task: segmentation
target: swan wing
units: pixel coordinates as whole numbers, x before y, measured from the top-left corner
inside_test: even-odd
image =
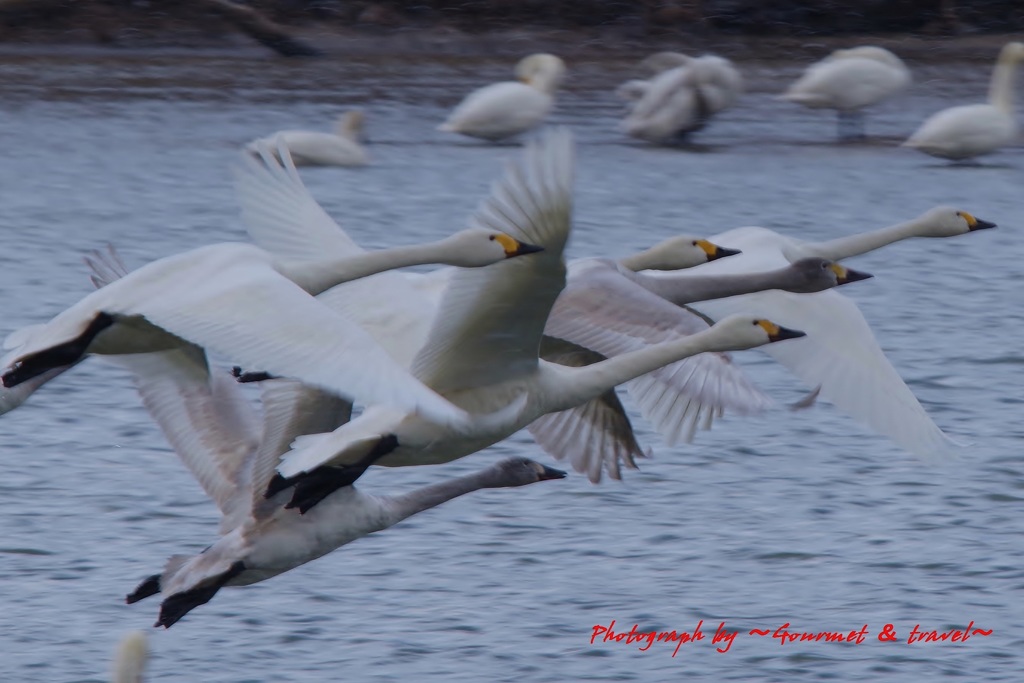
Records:
[[[209,497],[215,502],[225,518],[233,517],[240,503],[248,504],[247,496],[243,495],[243,474],[248,461],[258,446],[259,426],[255,412],[232,377],[226,372],[209,372],[203,350],[188,346],[176,350],[153,353],[118,356],[115,361],[130,371],[143,404],[172,447]]]
[[[256,520],[265,517],[280,506],[264,498],[264,494],[284,454],[288,452],[293,441],[302,436],[332,432],[350,420],[353,404],[335,395],[293,380],[276,379],[263,382],[261,387],[264,419],[259,448],[252,465],[251,509]]]
[[[597,398],[568,410],[543,415],[529,425],[528,430],[542,449],[559,460],[567,460],[576,471],[585,474],[594,484],[601,480],[603,469],[612,479],[621,480],[621,465],[631,469],[637,469],[635,459],[647,456],[636,440],[631,423],[613,388]],[[545,337],[542,344],[542,356],[545,360],[562,365],[577,367],[595,363],[605,359],[601,354],[563,340]]]
[[[545,330],[547,335],[570,341],[606,356],[615,356],[696,333],[708,328],[703,320],[687,310],[672,304],[623,276],[613,262],[596,258],[571,263],[567,286],[556,302]],[[746,416],[771,407],[774,402],[753,385],[724,353],[702,353],[664,367],[629,382],[626,386],[643,413],[671,445],[683,440],[690,440],[698,426],[710,427],[711,419],[727,410]]]
[[[413,361],[413,375],[439,392],[478,387],[522,376],[537,368],[539,347],[548,313],[565,283],[565,267],[562,254],[570,232],[574,160],[572,136],[566,129],[553,130],[527,146],[521,162],[511,165],[470,221],[478,227],[501,231],[523,241],[544,247],[543,252],[505,261],[485,268],[458,270],[452,275],[426,342]]]

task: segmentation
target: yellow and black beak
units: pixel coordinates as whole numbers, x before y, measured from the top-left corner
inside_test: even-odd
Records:
[[[510,258],[538,252],[544,251],[544,247],[521,242],[505,234],[499,234],[493,237],[503,248],[505,252],[506,258]]]
[[[960,215],[965,219],[968,224],[969,231],[974,231],[993,228],[998,226],[994,223],[977,218],[966,212],[960,212]]]
[[[567,474],[565,471],[560,470],[548,467],[535,462],[533,463],[538,468],[538,477],[540,481],[566,478]]]
[[[755,323],[762,327],[767,334],[770,342],[775,342],[790,339],[800,338],[806,336],[804,332],[783,327],[771,322],[767,320],[759,320]]]
[[[696,244],[706,253],[708,262],[729,256],[740,254],[741,251],[733,249],[724,248],[706,240],[697,240]]]
[[[852,282],[868,279],[874,276],[872,274],[849,269],[837,263],[833,263],[830,267],[836,275],[838,286]]]

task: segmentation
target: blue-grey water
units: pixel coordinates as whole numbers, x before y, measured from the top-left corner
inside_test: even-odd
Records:
[[[859,303],[887,354],[939,425],[968,445],[954,464],[923,464],[824,404],[796,413],[782,410],[751,419],[725,418],[691,445],[667,449],[638,416],[634,422],[656,456],[622,482],[593,486],[583,477],[467,496],[263,584],[224,591],[168,631],[151,629],[158,606],[154,599],[127,607],[122,597],[173,553],[197,552],[216,538],[217,514],[146,416],[122,371],[97,359],[78,366],[0,422],[0,680],[24,682],[104,681],[114,644],[130,628],[150,629],[152,680],[221,682],[682,680],[1020,680],[1024,642],[1024,471],[1021,411],[1024,322],[1019,291],[1024,213],[1024,148],[1010,148],[978,167],[954,168],[895,145],[933,110],[984,98],[990,64],[911,63],[916,82],[907,94],[871,112],[868,144],[836,146],[834,117],[772,99],[803,65],[743,63],[749,93],[683,149],[660,149],[626,140],[615,128],[622,109],[611,90],[634,72],[622,61],[574,63],[552,120],[573,126],[580,142],[576,231],[570,255],[623,255],[676,233],[709,234],[753,223],[812,240],[889,225],[944,202],[1001,224],[999,229],[953,239],[906,241],[852,262],[877,277],[843,289]],[[0,55],[0,332],[47,319],[91,290],[80,256],[87,250],[113,242],[132,266],[204,244],[244,238],[228,172],[241,143],[281,128],[329,129],[334,116],[355,103],[366,108],[373,164],[365,169],[304,169],[309,188],[356,239],[370,248],[439,237],[458,229],[516,149],[452,137],[433,130],[466,91],[509,74],[506,62],[342,59],[289,63],[262,55],[84,52],[47,56],[35,51]],[[477,468],[511,452],[549,460],[523,435],[445,468],[369,472],[361,485],[387,493]],[[594,625],[691,632],[701,619],[705,640],[676,646],[590,642]],[[758,351],[737,356],[760,385],[783,401],[798,399],[804,388]],[[797,631],[868,631],[864,644],[788,643],[747,633],[788,623]],[[907,644],[909,629],[961,629],[970,622],[992,633],[956,643]],[[726,653],[718,653],[710,638],[721,621],[740,634]],[[896,628],[896,643],[875,638],[887,623]]]

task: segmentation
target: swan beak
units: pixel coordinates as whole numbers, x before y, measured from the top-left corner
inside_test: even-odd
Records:
[[[545,466],[538,463],[534,462],[538,472],[538,480],[541,481],[567,478],[567,472]]]
[[[767,334],[770,342],[775,342],[790,339],[800,338],[806,336],[804,332],[783,327],[771,322],[767,320],[758,320],[756,324],[760,325]]]
[[[544,247],[521,242],[505,234],[499,234],[493,238],[504,248],[506,258],[510,258],[523,255],[544,251]]]
[[[974,231],[998,227],[995,223],[979,219],[967,213],[962,214],[968,223],[969,231]]]
[[[736,255],[742,253],[740,250],[730,249],[719,246],[707,240],[697,240],[697,246],[701,248],[707,256],[707,261],[712,261],[729,256]]]
[[[837,285],[841,285],[853,282],[873,278],[872,274],[850,269],[834,262],[831,267],[837,278]]]

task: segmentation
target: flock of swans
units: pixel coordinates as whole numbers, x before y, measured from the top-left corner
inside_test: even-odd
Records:
[[[743,93],[743,77],[728,59],[707,55],[695,58],[675,52],[661,52],[648,57],[639,66],[650,75],[646,80],[628,80],[615,93],[628,102],[628,110],[620,129],[627,135],[656,144],[672,144],[707,126],[715,115],[735,105]],[[838,136],[845,140],[865,138],[864,110],[900,93],[911,84],[911,72],[899,57],[886,49],[872,45],[838,50],[807,68],[804,74],[781,95],[780,99],[816,109],[834,109],[838,115]],[[493,141],[514,137],[541,125],[554,107],[556,90],[567,72],[564,62],[552,54],[534,54],[523,59],[515,66],[516,81],[494,83],[468,94],[437,130]],[[990,153],[1017,141],[1017,127],[1013,112],[1013,81],[1017,64],[1024,59],[1024,43],[1012,42],[1002,48],[991,78],[989,103],[954,107],[932,114],[902,145],[933,156],[958,161]],[[335,134],[286,130],[269,137],[289,147],[296,164],[356,166],[368,164],[368,155],[359,142],[363,121],[362,112],[350,111],[340,119]]]
[[[645,454],[615,388],[624,384],[638,408],[670,445],[690,438],[724,412],[752,415],[775,405],[725,354],[761,346],[811,388],[810,404],[820,395],[869,428],[925,458],[953,447],[886,359],[858,308],[835,288],[871,277],[838,262],[913,237],[946,238],[995,227],[965,211],[942,206],[891,227],[817,243],[800,241],[754,226],[710,236],[680,235],[619,261],[596,258],[565,262],[564,254],[572,229],[575,146],[568,130],[554,128],[530,141],[460,232],[436,242],[365,251],[322,209],[303,184],[286,138],[275,136],[248,145],[235,168],[236,192],[252,243],[215,243],[127,270],[113,249],[87,256],[95,290],[47,322],[10,333],[0,363],[0,415],[14,410],[45,384],[95,354],[128,369],[148,412],[222,515],[218,538],[198,555],[176,555],[127,595],[129,604],[162,593],[157,626],[169,627],[224,588],[264,581],[458,496],[486,488],[517,487],[563,478],[567,473],[525,458],[509,458],[474,473],[389,497],[364,493],[353,485],[370,466],[398,467],[445,463],[475,453],[526,428],[542,450],[598,483],[604,475],[617,480]],[[423,275],[396,269],[425,263],[449,266]],[[260,411],[242,390],[243,383],[260,383]],[[210,353],[239,363],[232,371],[217,366]]]

